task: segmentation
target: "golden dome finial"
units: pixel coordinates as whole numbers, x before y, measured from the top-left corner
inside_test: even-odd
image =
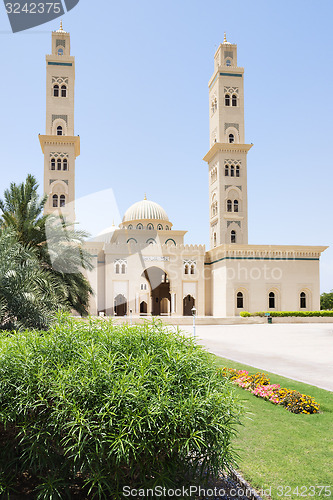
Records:
[[[62,19],[60,22],[60,30],[63,31]]]
[[[226,32],[224,32],[224,42],[222,43],[227,43]]]
[[[144,199],[146,201],[147,201],[147,197],[145,192]]]

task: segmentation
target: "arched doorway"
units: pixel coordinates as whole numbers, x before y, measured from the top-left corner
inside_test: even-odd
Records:
[[[114,302],[114,314],[118,316],[125,316],[127,313],[127,301],[124,295],[120,294],[119,294],[115,297]]]
[[[191,316],[192,314],[192,309],[195,305],[195,300],[192,295],[187,295],[183,300],[183,315],[186,316]]]
[[[169,314],[170,310],[170,303],[171,299],[170,290],[170,285],[168,277],[166,273],[161,269],[157,267],[153,266],[145,270],[142,275],[149,283],[151,291],[151,296],[152,304],[151,311],[152,315]]]
[[[144,301],[143,300],[140,304],[140,314],[144,315],[147,314],[147,303]]]

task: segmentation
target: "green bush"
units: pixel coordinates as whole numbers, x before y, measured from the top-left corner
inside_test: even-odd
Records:
[[[273,317],[333,317],[333,311],[328,310],[326,311],[275,311],[257,312],[253,313],[245,312],[241,312],[239,316],[245,317],[254,316],[258,316],[263,317],[268,314]]]
[[[235,455],[231,443],[241,415],[241,407],[235,398],[231,384],[218,372],[210,356],[190,339],[169,331],[161,323],[119,327],[105,320],[78,321],[66,316],[60,316],[57,323],[47,332],[28,331],[0,337],[0,423],[3,427],[0,452],[0,484],[4,492],[10,489],[10,478],[29,478],[34,488],[34,498],[49,499],[64,498],[79,490],[89,498],[122,498],[122,486],[143,487],[180,485],[183,481],[217,474],[219,470],[234,464]]]

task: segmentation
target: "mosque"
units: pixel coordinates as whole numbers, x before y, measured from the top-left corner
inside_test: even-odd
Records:
[[[204,245],[184,245],[185,230],[174,230],[166,211],[155,202],[145,199],[133,204],[125,213],[119,227],[113,226],[84,244],[93,257],[94,269],[87,274],[95,293],[90,304],[90,314],[125,315],[189,316],[195,308],[198,316],[228,317],[237,316],[243,311],[303,311],[320,309],[319,262],[321,254],[327,247],[320,246],[248,245],[247,176],[247,155],[253,145],[245,144],[244,119],[244,68],[237,66],[237,45],[229,43],[225,37],[214,55],[214,71],[209,83],[210,147],[204,159],[208,166],[210,249],[206,250]],[[44,157],[44,191],[48,196],[46,213],[60,211],[67,220],[75,220],[75,161],[80,153],[80,137],[74,135],[74,105],[75,59],[70,52],[70,34],[63,30],[62,23],[60,29],[52,33],[52,53],[46,56],[46,133],[39,138]]]

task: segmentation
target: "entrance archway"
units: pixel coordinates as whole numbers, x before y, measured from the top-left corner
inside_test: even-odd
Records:
[[[192,295],[187,295],[183,300],[183,315],[186,316],[191,316],[192,314],[192,309],[195,305],[195,300]]]
[[[127,301],[124,295],[120,294],[119,294],[115,297],[114,302],[114,311],[115,315],[120,316],[125,316],[127,313]]]
[[[145,315],[143,314],[147,314],[147,303],[144,301],[143,300],[140,304],[140,314]]]
[[[145,270],[142,275],[149,283],[151,291],[151,298],[152,304],[151,311],[152,315],[169,314],[170,310],[170,303],[171,299],[170,290],[170,285],[168,277],[166,273],[161,269],[155,266],[153,266]]]

